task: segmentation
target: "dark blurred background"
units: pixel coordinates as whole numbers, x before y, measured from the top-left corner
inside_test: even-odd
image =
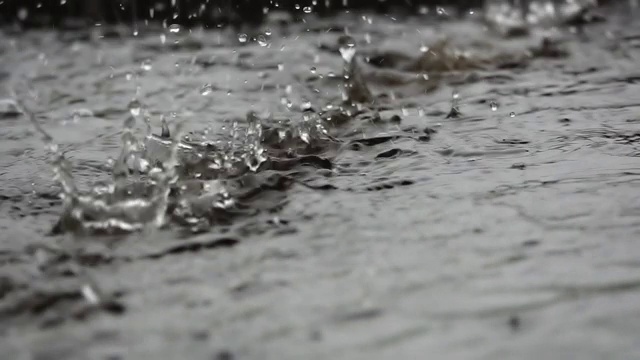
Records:
[[[433,9],[438,6],[454,6],[460,10],[482,6],[483,0],[0,0],[0,23],[5,24],[15,24],[25,27],[55,27],[62,28],[97,22],[109,23],[130,22],[134,19],[141,20],[150,19],[188,25],[202,25],[210,27],[241,23],[259,24],[267,13],[275,8],[289,12],[295,16],[309,10],[321,16],[326,16],[345,9],[367,9],[384,13],[395,12],[415,13],[420,10],[425,13],[425,7]]]

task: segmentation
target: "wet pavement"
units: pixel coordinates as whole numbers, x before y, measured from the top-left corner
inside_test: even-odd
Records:
[[[373,359],[434,357],[452,359],[630,359],[639,357],[640,304],[640,160],[640,26],[626,7],[602,10],[608,21],[584,26],[531,27],[523,37],[489,28],[477,18],[444,21],[433,15],[404,18],[358,13],[283,25],[276,18],[240,36],[231,30],[143,29],[136,38],[123,29],[108,31],[0,33],[0,345],[0,359]],[[148,183],[146,173],[122,181],[149,186],[152,200],[164,180],[169,181],[161,228],[138,214],[105,212],[60,201],[49,153],[29,120],[29,111],[56,142],[69,164],[75,186],[99,200],[97,182],[120,184],[112,175],[123,153],[123,121],[136,118],[129,132],[145,144],[145,155],[126,157],[121,164],[138,169],[142,160],[166,161],[180,121],[194,149],[178,150],[177,182],[167,178]],[[123,185],[114,202],[147,199],[147,193]],[[122,235],[120,224],[140,224],[144,230]],[[161,136],[162,116],[173,138]],[[352,62],[345,62],[345,49],[357,51]],[[146,117],[156,135],[145,138]],[[86,225],[90,222],[108,225],[105,231]],[[260,120],[245,119],[252,110]],[[215,158],[225,148],[225,161]]]

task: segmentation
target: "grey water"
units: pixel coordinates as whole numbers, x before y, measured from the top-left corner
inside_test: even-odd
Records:
[[[634,8],[625,3],[596,10],[605,20],[581,25],[570,6],[549,16],[547,7],[532,7],[526,18],[505,4],[458,19],[443,11],[406,17],[353,11],[326,19],[307,13],[303,22],[283,21],[288,16],[273,11],[259,28],[203,30],[174,25],[131,28],[101,26],[76,32],[0,30],[0,359],[377,359],[430,357],[452,359],[633,359],[639,357],[640,311],[640,96],[640,26]]]

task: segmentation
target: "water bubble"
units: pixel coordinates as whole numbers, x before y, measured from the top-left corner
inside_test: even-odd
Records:
[[[210,94],[213,90],[212,85],[207,83],[208,84],[203,85],[200,90],[200,94],[203,96],[206,96]]]
[[[246,43],[248,41],[248,37],[247,34],[241,33],[239,34],[238,35],[238,39],[240,43]]]
[[[180,25],[176,24],[173,24],[169,26],[168,29],[170,33],[178,33],[182,30],[181,29]]]
[[[498,104],[494,101],[493,100],[490,104],[490,107],[492,111],[497,111],[498,109]]]

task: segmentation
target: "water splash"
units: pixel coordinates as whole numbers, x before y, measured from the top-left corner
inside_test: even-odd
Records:
[[[345,35],[338,40],[340,46],[339,50],[344,62],[343,75],[343,101],[353,104],[354,103],[370,103],[375,100],[365,81],[363,75],[355,57],[356,53],[356,42],[351,36]]]

